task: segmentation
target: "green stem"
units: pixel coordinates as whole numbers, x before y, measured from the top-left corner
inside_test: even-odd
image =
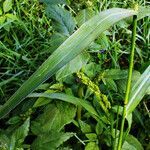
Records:
[[[131,49],[130,62],[129,66],[128,79],[127,83],[126,92],[124,103],[124,106],[122,115],[122,119],[120,132],[118,144],[118,150],[121,150],[123,138],[124,125],[125,121],[126,113],[126,106],[128,103],[129,97],[131,86],[132,73],[133,69],[134,61],[134,52],[135,48],[136,34],[137,20],[137,16],[133,16],[133,27],[132,34]]]
[[[77,119],[80,120],[81,120],[82,107],[80,106],[78,106],[77,111]],[[84,86],[80,85],[78,90],[78,94],[79,98],[82,98],[83,96],[83,87]]]
[[[120,112],[119,107],[120,109],[119,105],[117,108],[117,112],[116,121],[117,119],[116,123],[115,132],[115,136],[113,144],[113,150],[116,150],[117,146],[116,147],[117,139],[117,132],[119,119],[119,110]]]

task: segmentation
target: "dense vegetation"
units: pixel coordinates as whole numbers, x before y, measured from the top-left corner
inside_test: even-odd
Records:
[[[150,31],[149,17],[150,13],[149,2],[144,0],[130,1],[110,0],[33,0],[0,0],[0,150],[21,150],[25,149],[30,150],[108,150],[150,150],[150,114],[149,110],[150,86],[150,53],[149,49]]]

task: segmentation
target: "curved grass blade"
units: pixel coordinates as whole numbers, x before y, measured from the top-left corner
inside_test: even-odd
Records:
[[[96,117],[100,117],[99,116],[95,109],[94,110],[94,106],[93,108],[90,103],[87,101],[77,98],[73,96],[62,93],[33,93],[28,96],[29,97],[43,97],[52,99],[56,99],[71,103],[72,104],[82,106],[84,108],[90,113],[96,116]]]
[[[16,77],[22,74],[23,72],[24,71],[20,71],[20,72],[16,74],[10,78],[1,82],[0,83],[0,88],[4,85],[5,85],[12,81],[16,79]]]
[[[136,82],[131,91],[130,97],[129,99],[129,103],[127,105],[126,110],[127,108],[126,113],[127,111],[126,116],[127,116],[134,111],[134,110],[140,102],[144,96],[147,92],[149,87],[150,87],[150,65],[144,72],[141,76],[139,80]]]
[[[61,68],[69,62],[79,54],[95,39],[104,31],[106,30],[115,23],[127,17],[135,15],[137,12],[133,10],[130,10],[118,8],[111,8],[113,9],[106,10],[95,16],[85,23],[73,34],[62,44],[57,48],[54,52],[37,70],[10,98],[3,106],[0,110],[0,118],[1,118],[7,114],[21,102],[25,99],[25,97],[35,90],[38,86],[49,78],[53,75]]]

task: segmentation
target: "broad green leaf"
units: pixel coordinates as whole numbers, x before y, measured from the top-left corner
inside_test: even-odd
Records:
[[[126,108],[127,110],[126,109],[127,113],[126,116],[127,116],[134,111],[134,110],[140,102],[144,96],[147,92],[147,91],[150,86],[150,66],[148,67],[147,68],[141,76],[137,81],[131,90],[129,101],[129,103],[128,103]]]
[[[12,0],[5,0],[3,4],[3,10],[5,13],[12,9]]]
[[[122,147],[122,150],[144,150],[144,149],[139,141],[133,136],[129,134],[126,138],[126,139]]]
[[[99,116],[95,110],[91,105],[90,103],[84,100],[77,98],[73,96],[61,93],[54,93],[50,94],[44,93],[34,93],[32,94],[31,94],[27,97],[44,97],[52,99],[56,99],[71,103],[72,104],[82,106],[84,108],[90,113],[96,116],[96,117],[100,117]]]
[[[88,53],[86,52],[84,52],[80,54],[71,61],[57,72],[56,75],[56,80],[61,81],[65,78],[73,73],[78,72],[81,68],[85,66],[88,61],[90,57]]]
[[[130,134],[129,133],[126,137],[126,138],[122,146],[122,150],[144,150],[141,144],[135,137]],[[116,140],[115,149],[117,149],[118,137],[120,131],[118,129],[117,131],[117,135],[116,138],[117,136]],[[115,130],[114,128],[113,132],[113,136],[114,136],[116,131]]]
[[[124,143],[123,141],[122,149],[120,150],[144,150],[140,142],[133,136],[129,134],[125,137]],[[116,140],[115,146],[114,144],[115,150],[117,150],[118,139],[120,132],[119,134],[120,131],[119,130],[115,131],[115,129],[113,129],[113,137],[115,138],[116,137],[115,142]],[[115,135],[116,132],[116,136]]]
[[[53,6],[48,5],[46,9],[47,16],[52,19],[54,20],[53,25],[54,29],[58,32],[63,34],[67,36],[71,35],[74,31],[76,24],[75,26],[75,21],[73,17],[72,17],[70,12],[66,10],[61,7],[56,5],[51,5]]]
[[[89,8],[85,9],[84,9],[80,11],[79,12],[76,17],[77,22],[78,26],[80,26],[90,19],[91,18],[96,14],[92,9],[87,9]]]
[[[126,141],[125,141],[122,147],[122,150],[137,150],[134,146],[130,144]]]
[[[56,51],[45,61],[29,79],[17,90],[3,106],[0,110],[0,118],[4,117],[7,114],[14,108],[22,101],[33,91],[42,83],[52,76],[53,75],[61,68],[69,62],[79,54],[93,41],[103,32],[113,25],[115,23],[127,17],[135,15],[136,13],[135,11],[131,10],[117,8],[113,8],[113,9],[106,10],[95,16],[85,23],[73,34],[62,44],[58,47]]]
[[[19,127],[19,128],[15,130],[11,137],[10,145],[10,149],[12,150],[16,150],[18,148],[22,148],[22,144],[24,141],[24,140],[28,134],[29,130],[30,122],[30,118],[28,118],[24,123],[24,124]]]
[[[62,4],[66,4],[66,0],[40,0],[40,2],[42,2],[46,4],[51,5]]]
[[[32,132],[37,135],[42,133],[46,133],[52,131],[52,130],[57,131],[59,132],[65,125],[70,123],[74,118],[76,113],[76,107],[68,103],[59,102],[59,103],[54,104],[50,104],[45,108],[44,113],[38,116],[38,118],[33,121],[32,124],[31,129],[32,127]]]
[[[55,150],[62,144],[64,144],[62,143],[66,141],[75,134],[71,133],[63,133],[55,131],[53,131],[51,132],[39,135],[35,140],[32,145],[32,150]]]

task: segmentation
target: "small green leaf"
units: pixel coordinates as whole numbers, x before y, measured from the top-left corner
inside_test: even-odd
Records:
[[[92,132],[91,126],[83,121],[81,120],[79,120],[79,122],[80,128],[83,133],[88,133]]]
[[[89,133],[85,134],[87,138],[91,141],[96,141],[97,139],[97,135],[94,133]]]
[[[100,150],[97,143],[95,142],[90,142],[86,145],[85,150]]]
[[[3,10],[5,13],[11,10],[12,8],[12,0],[5,0],[3,4]]]
[[[104,126],[103,122],[101,121],[99,121],[96,126],[95,130],[96,130],[97,135],[99,135],[103,132]]]

